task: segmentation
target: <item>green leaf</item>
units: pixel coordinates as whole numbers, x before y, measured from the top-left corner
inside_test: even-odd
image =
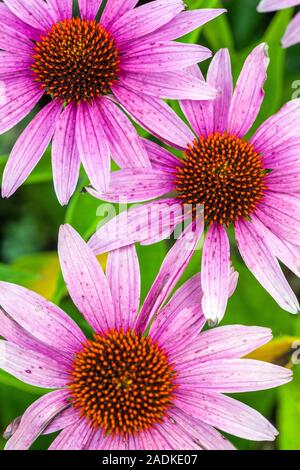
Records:
[[[279,433],[278,444],[280,450],[300,450],[300,434],[299,430],[300,416],[300,367],[297,365],[294,375],[294,380],[290,383],[279,389],[278,394],[279,398],[278,409],[278,421]]]

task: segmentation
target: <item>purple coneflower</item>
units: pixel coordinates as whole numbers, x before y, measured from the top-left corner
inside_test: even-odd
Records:
[[[219,89],[219,96],[215,101],[206,102],[185,100],[181,102],[181,107],[192,128],[194,133],[182,122],[178,132],[185,132],[189,140],[179,159],[155,143],[145,142],[152,164],[152,169],[124,170],[113,173],[109,190],[106,194],[89,189],[94,196],[103,200],[137,202],[159,198],[155,201],[129,210],[126,218],[123,213],[98,229],[89,244],[97,254],[134,242],[151,243],[169,235],[174,225],[167,220],[171,205],[177,222],[184,216],[182,208],[204,206],[204,214],[207,230],[203,251],[202,264],[203,309],[206,318],[214,322],[220,321],[224,315],[228,298],[230,246],[226,228],[233,226],[240,253],[249,269],[282,308],[292,313],[298,313],[299,303],[283,274],[277,258],[289,267],[296,275],[300,276],[300,202],[299,195],[300,173],[300,100],[290,101],[276,114],[263,123],[250,139],[244,137],[251,128],[259,112],[264,96],[263,88],[268,62],[266,47],[263,43],[255,48],[246,60],[233,94],[230,58],[227,50],[222,50],[217,53],[210,66],[207,79],[208,83]],[[150,225],[157,238],[151,237],[146,229]],[[149,217],[149,212],[156,214],[160,211],[160,217]],[[168,199],[163,199],[169,192],[176,194]],[[192,71],[199,77],[198,67]],[[130,227],[126,232],[121,228]]]
[[[94,334],[87,339],[77,325],[58,307],[27,289],[8,283],[0,282],[0,333],[6,340],[0,340],[0,366],[15,377],[32,385],[55,390],[43,396],[29,407],[22,417],[14,421],[8,428],[5,434],[9,439],[6,446],[8,450],[28,449],[39,435],[61,431],[49,449],[143,449],[148,450],[175,449],[233,449],[231,444],[214,428],[251,440],[273,440],[277,433],[273,426],[253,409],[223,394],[272,388],[291,380],[291,372],[287,369],[263,362],[240,358],[269,341],[272,335],[269,329],[239,326],[222,327],[200,333],[206,319],[200,314],[202,293],[199,274],[190,279],[166,303],[187,263],[187,258],[183,256],[186,232],[168,254],[140,311],[140,270],[134,245],[110,252],[105,276],[97,259],[88,246],[70,226],[63,226],[60,231],[59,244],[60,263],[70,296],[89,324]],[[229,294],[235,290],[236,276],[232,271]]]
[[[2,187],[2,197],[10,197],[24,181],[38,162],[53,137],[52,158],[54,183],[59,202],[67,204],[76,187],[81,162],[93,186],[102,191],[108,189],[109,184],[111,156],[121,168],[146,167],[150,165],[148,155],[133,126],[119,106],[132,114],[141,108],[147,112],[139,124],[155,132],[159,123],[172,121],[177,122],[177,117],[162,99],[167,98],[211,99],[216,96],[216,91],[202,81],[190,77],[186,68],[211,56],[210,50],[201,46],[176,42],[174,40],[223,13],[222,9],[209,9],[185,11],[183,0],[158,0],[136,8],[137,0],[108,0],[99,21],[98,16],[102,0],[79,0],[80,17],[73,17],[73,0],[5,0],[0,6],[0,74],[1,86],[0,115],[0,133],[4,133],[23,119],[44,96],[43,108],[32,120],[15,144],[4,172]]]
[[[296,15],[290,23],[282,40],[282,45],[286,48],[296,44],[300,43],[300,12],[296,14]],[[257,10],[260,12],[271,12],[284,9],[289,7],[300,6],[300,0],[261,0],[258,6]]]

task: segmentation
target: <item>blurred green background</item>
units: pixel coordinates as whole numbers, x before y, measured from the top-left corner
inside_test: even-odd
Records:
[[[60,305],[77,321],[82,324],[81,318],[67,296],[61,276],[56,254],[57,235],[60,224],[67,222],[72,224],[87,240],[101,220],[95,215],[100,202],[82,191],[87,179],[82,172],[78,190],[67,208],[62,208],[57,201],[53,190],[50,156],[49,151],[27,181],[10,200],[0,200],[0,279],[29,287]],[[265,41],[269,44],[271,61],[266,86],[266,98],[255,127],[280,108],[283,103],[291,99],[294,92],[293,83],[300,78],[300,47],[296,46],[285,51],[280,46],[280,40],[293,13],[293,8],[275,14],[263,15],[256,12],[257,0],[185,0],[190,8],[228,8],[228,13],[188,36],[183,40],[206,45],[214,52],[226,46],[230,49],[235,79],[246,56],[258,43]],[[291,361],[293,342],[300,339],[300,317],[293,317],[279,308],[272,299],[259,285],[243,265],[237,251],[232,252],[234,266],[241,273],[236,293],[230,301],[228,311],[223,323],[234,323],[272,327],[276,339],[271,345],[256,354],[258,358],[266,359],[278,364],[291,366]],[[281,434],[275,443],[251,443],[229,437],[239,449],[300,449],[300,366],[294,366],[295,378],[293,383],[274,391],[241,394],[238,398],[260,411],[277,426]],[[45,392],[23,384],[0,370],[0,435],[12,419],[22,414],[27,406]],[[158,271],[171,242],[167,241],[148,247],[138,248],[142,275],[143,296],[145,296]],[[30,116],[16,128],[0,137],[0,172],[2,172],[9,153],[17,137],[29,121]],[[196,252],[181,282],[200,270],[201,252]],[[300,297],[300,281],[288,271],[284,271],[296,292]],[[45,449],[53,437],[41,437],[33,448]],[[0,438],[0,449],[4,444],[4,440]],[[205,73],[207,66],[204,62],[202,69]],[[176,103],[170,104],[178,111]],[[105,256],[100,260],[105,264]]]

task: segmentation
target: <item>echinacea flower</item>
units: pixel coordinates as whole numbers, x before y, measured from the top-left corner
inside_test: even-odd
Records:
[[[215,428],[250,440],[273,440],[277,432],[265,418],[249,407],[223,394],[272,388],[290,381],[291,373],[288,369],[255,360],[241,358],[271,339],[270,329],[239,326],[220,327],[210,331],[200,332],[206,320],[200,313],[202,294],[199,275],[189,279],[166,303],[187,263],[187,258],[183,255],[186,232],[168,254],[140,311],[140,270],[134,245],[109,253],[106,275],[89,247],[70,226],[63,226],[60,231],[59,252],[61,267],[72,300],[90,325],[94,335],[87,339],[77,325],[61,309],[29,290],[9,283],[0,282],[0,333],[6,340],[0,340],[0,366],[9,373],[28,384],[54,390],[34,402],[23,415],[9,426],[5,434],[9,439],[6,446],[8,450],[28,449],[40,435],[61,431],[49,449],[77,450],[82,449],[140,449],[149,450],[172,449],[176,450],[211,449],[228,450],[234,448]],[[236,277],[232,271],[230,293],[235,289]]]
[[[108,0],[99,21],[97,17],[102,0],[79,0],[80,17],[73,17],[73,0],[5,0],[0,5],[0,85],[0,133],[6,132],[28,115],[44,96],[43,107],[20,136],[12,151],[5,169],[2,184],[2,197],[10,197],[25,180],[41,158],[53,137],[52,156],[53,176],[56,193],[61,204],[67,204],[76,187],[81,163],[84,167],[92,185],[102,191],[108,189],[110,173],[110,156],[121,168],[150,167],[148,155],[133,125],[120,106],[130,113],[142,107],[146,112],[146,118],[139,123],[155,132],[158,122],[176,121],[177,117],[163,100],[180,98],[211,99],[216,96],[216,91],[202,81],[189,77],[186,68],[211,56],[210,50],[201,46],[173,41],[223,13],[224,9],[209,9],[185,11],[183,0],[157,0],[136,8],[138,0]],[[130,109],[125,105],[128,99],[131,104]]]
[[[300,43],[300,12],[298,12],[292,20],[289,25],[282,40],[282,44],[284,48],[286,48],[296,44]],[[261,0],[258,6],[257,10],[260,12],[271,12],[283,9],[300,5],[300,0]]]
[[[142,170],[123,170],[113,173],[109,192],[103,193],[88,189],[94,196],[103,200],[116,202],[126,200],[130,203],[159,199],[141,206],[125,211],[98,229],[89,244],[97,255],[133,242],[152,243],[171,234],[174,224],[167,221],[172,204],[175,223],[185,217],[183,207],[203,205],[207,232],[204,244],[202,262],[203,310],[207,319],[214,323],[220,321],[225,313],[228,296],[230,247],[227,228],[233,227],[241,256],[251,272],[282,308],[292,313],[299,312],[299,303],[283,274],[277,259],[290,268],[296,275],[300,276],[300,201],[299,197],[300,173],[300,99],[288,103],[276,114],[263,123],[250,139],[244,137],[251,128],[259,112],[264,96],[263,88],[268,64],[266,45],[262,44],[253,50],[246,60],[233,93],[230,59],[227,49],[217,52],[210,66],[207,78],[208,83],[219,89],[219,96],[215,101],[207,102],[185,100],[180,103],[194,133],[182,122],[180,127],[186,134],[188,139],[181,158],[177,158],[155,143],[145,142],[152,164],[152,169]],[[160,217],[148,216],[152,213],[161,212]],[[156,237],[150,236],[147,230],[149,226]],[[193,71],[198,77],[200,72],[197,66]],[[173,197],[164,199],[169,192]]]

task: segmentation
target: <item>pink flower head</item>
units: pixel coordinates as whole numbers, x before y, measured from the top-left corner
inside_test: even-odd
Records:
[[[175,222],[185,217],[182,207],[204,205],[204,216],[207,229],[202,258],[202,285],[204,292],[202,304],[205,317],[213,322],[221,321],[226,309],[230,276],[230,246],[226,228],[233,225],[239,250],[244,262],[257,279],[282,308],[292,313],[299,312],[299,303],[284,276],[277,258],[299,276],[300,234],[300,201],[299,196],[300,174],[300,136],[299,132],[300,100],[291,101],[261,126],[249,140],[245,136],[251,128],[258,114],[264,97],[263,86],[269,61],[267,55],[266,45],[262,44],[255,48],[247,58],[233,94],[231,67],[228,50],[220,50],[213,59],[208,72],[207,82],[219,90],[219,96],[215,101],[206,102],[185,100],[180,103],[194,133],[182,122],[175,137],[184,132],[187,136],[186,144],[182,145],[183,155],[180,160],[155,143],[145,142],[152,164],[152,169],[124,170],[113,173],[108,193],[100,193],[91,189],[90,192],[101,199],[115,202],[124,197],[131,203],[159,198],[154,202],[129,210],[127,220],[130,231],[124,237],[120,227],[124,222],[124,212],[117,217],[118,225],[114,219],[99,229],[90,241],[90,245],[97,254],[134,242],[150,243],[160,238],[150,238],[145,229],[150,222],[154,228],[160,225],[165,213],[167,218],[170,204],[174,206]],[[169,236],[174,226],[164,221],[160,239]],[[156,213],[158,207],[163,215],[149,220],[148,211]],[[197,67],[192,70],[196,77],[200,75]],[[114,225],[119,226],[118,237],[114,232]],[[175,196],[163,199],[170,192]],[[137,228],[133,229],[132,220]]]
[[[214,428],[251,440],[273,440],[277,433],[273,426],[253,409],[223,394],[272,388],[291,380],[291,372],[287,369],[263,362],[241,358],[271,339],[271,331],[264,328],[237,326],[228,326],[200,332],[206,321],[201,312],[202,289],[199,274],[190,279],[167,301],[188,261],[183,255],[186,232],[168,254],[140,310],[140,270],[134,245],[109,253],[106,275],[89,247],[70,226],[62,226],[59,238],[59,254],[62,271],[72,300],[88,322],[94,333],[88,340],[77,325],[61,309],[27,289],[8,283],[0,282],[0,335],[7,339],[0,341],[0,366],[9,373],[28,384],[55,390],[43,396],[29,407],[22,417],[14,421],[8,428],[5,434],[9,439],[6,446],[8,450],[28,449],[39,435],[61,431],[52,444],[50,449],[137,449],[152,450],[233,449],[232,445]],[[235,290],[236,278],[232,274],[229,295]]]
[[[25,180],[41,158],[53,137],[52,161],[55,190],[62,205],[67,204],[76,187],[81,163],[84,167],[92,185],[99,190],[106,191],[109,186],[111,156],[121,168],[148,168],[150,164],[145,147],[139,139],[134,127],[119,106],[123,107],[129,114],[139,114],[141,125],[155,132],[158,124],[177,121],[177,117],[162,99],[167,98],[211,99],[216,96],[216,90],[197,78],[191,78],[185,68],[211,57],[210,51],[202,46],[180,43],[175,40],[223,13],[224,9],[209,9],[186,11],[182,0],[157,0],[136,8],[137,0],[108,0],[99,21],[95,19],[101,6],[101,0],[79,0],[80,18],[72,17],[73,0],[5,0],[0,6],[0,62],[0,133],[6,132],[28,115],[44,95],[43,108],[32,120],[15,144],[4,172],[2,187],[2,197],[10,197]],[[141,108],[145,114],[140,115]]]
[[[284,48],[286,48],[296,44],[300,43],[300,12],[295,15],[295,16],[290,23],[282,40],[282,44]],[[281,10],[289,7],[300,6],[300,0],[261,0],[258,6],[257,10],[260,12],[272,12],[277,10]]]

